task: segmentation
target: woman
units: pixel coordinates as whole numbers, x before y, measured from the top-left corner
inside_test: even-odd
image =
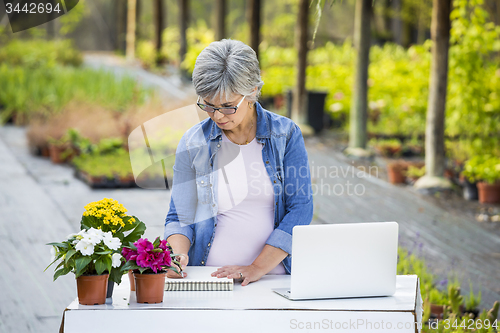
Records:
[[[174,252],[181,254],[181,264],[215,266],[220,267],[211,275],[242,280],[242,286],[258,280],[265,274],[290,274],[291,268],[292,228],[296,225],[309,224],[312,218],[313,210],[309,165],[302,135],[298,126],[289,119],[264,110],[257,101],[263,84],[260,77],[259,64],[253,49],[240,41],[224,39],[210,44],[198,56],[193,73],[193,83],[198,96],[198,106],[210,116],[187,131],[180,141],[177,149],[170,206],[165,225],[165,238],[172,245]],[[170,272],[168,277],[174,277],[176,273]]]

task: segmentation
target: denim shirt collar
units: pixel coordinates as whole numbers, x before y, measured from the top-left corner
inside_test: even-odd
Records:
[[[256,102],[255,105],[257,114],[257,118],[256,125],[257,123],[256,134],[256,138],[259,139],[270,138],[270,130],[269,121],[265,115],[265,113],[260,103]],[[211,124],[211,129],[210,134],[208,138],[210,140],[214,140],[220,137],[222,133],[222,131],[216,124],[213,120],[209,118],[208,120]],[[257,140],[260,142],[262,140]]]

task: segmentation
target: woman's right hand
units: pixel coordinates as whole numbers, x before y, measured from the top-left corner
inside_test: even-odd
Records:
[[[170,278],[182,278],[187,276],[187,273],[182,271],[187,267],[189,260],[189,258],[187,254],[178,254],[177,257],[177,261],[179,261],[181,265],[182,272],[181,273],[182,275],[179,274],[172,270],[168,270],[167,273],[167,277]]]

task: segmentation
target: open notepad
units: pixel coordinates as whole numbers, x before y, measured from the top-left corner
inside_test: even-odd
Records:
[[[233,279],[212,277],[211,273],[217,270],[217,267],[197,266],[188,266],[185,270],[187,277],[183,278],[166,278],[165,285],[165,290],[168,291],[233,291],[234,282]]]

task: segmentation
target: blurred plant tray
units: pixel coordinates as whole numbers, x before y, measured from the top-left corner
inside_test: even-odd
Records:
[[[95,189],[104,188],[135,188],[137,187],[133,176],[129,177],[119,177],[115,176],[114,178],[110,178],[105,176],[91,176],[86,172],[81,170],[75,169],[75,177],[81,180],[85,183],[90,187]]]

